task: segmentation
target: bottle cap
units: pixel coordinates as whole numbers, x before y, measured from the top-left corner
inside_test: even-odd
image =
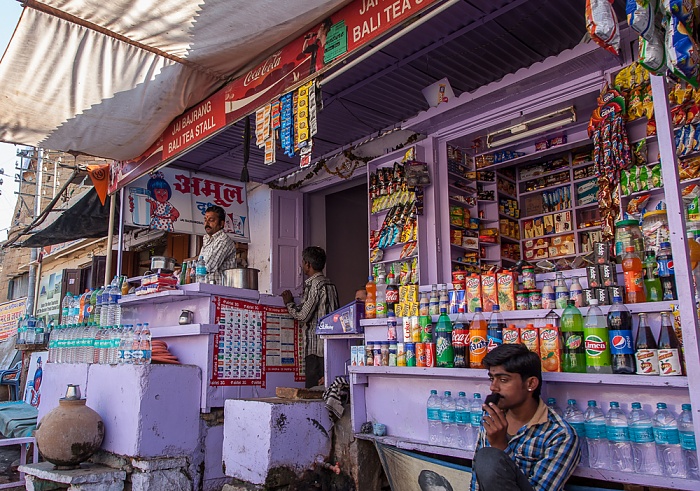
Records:
[[[495,312],[499,312],[500,310],[500,306],[498,304],[494,304],[492,307],[492,311]]]
[[[633,402],[631,405],[632,409],[641,409],[641,403],[639,402]]]
[[[466,393],[462,391],[460,391],[459,394],[460,397],[465,397],[466,395]]]
[[[590,299],[589,301],[589,305],[592,306],[597,306],[599,303],[598,299]]]
[[[435,395],[437,394],[437,390],[432,390],[430,391],[431,395]]]
[[[595,400],[589,400],[588,402],[588,406],[591,407],[596,407],[596,405],[597,405]]]
[[[619,403],[615,401],[611,401],[610,403],[610,407],[613,408],[619,408]]]
[[[572,405],[576,404],[576,400],[574,399],[568,399],[567,403],[568,405]]]
[[[551,397],[547,399],[547,405],[552,405],[556,404],[556,399]]]
[[[628,246],[625,248],[626,252],[634,252],[635,250],[634,246]]]
[[[622,303],[622,298],[619,296],[614,296],[613,299],[613,303]]]
[[[451,396],[451,391],[445,391],[444,394],[446,396]]]
[[[658,409],[666,409],[666,403],[660,402],[656,404],[657,408]]]
[[[682,410],[685,411],[691,411],[692,409],[692,408],[691,404],[682,404]]]
[[[671,245],[670,242],[662,242],[660,245],[661,248],[670,248]]]
[[[481,397],[480,393],[474,393],[473,396],[473,398],[478,399],[482,398]]]
[[[482,307],[476,307],[475,309],[475,313],[481,313],[483,311]]]

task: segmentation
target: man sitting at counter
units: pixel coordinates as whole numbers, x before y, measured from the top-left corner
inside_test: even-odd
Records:
[[[301,323],[305,353],[306,389],[324,384],[324,347],[323,342],[315,332],[318,320],[337,309],[339,305],[337,290],[334,284],[326,277],[322,273],[326,263],[326,253],[321,247],[311,246],[302,251],[302,269],[307,278],[304,283],[303,301],[301,305],[295,305],[292,293],[288,290],[282,291],[282,298],[290,315]]]
[[[561,491],[580,461],[579,440],[575,431],[539,397],[542,382],[540,357],[522,344],[503,344],[488,353],[483,361],[488,371],[492,394],[498,399],[482,406],[485,411],[479,433],[472,468],[471,491]]]
[[[222,272],[227,269],[236,268],[236,251],[235,242],[224,230],[226,216],[223,208],[219,206],[212,206],[206,209],[204,217],[204,226],[206,233],[204,237],[202,248],[199,255],[203,256],[207,269],[206,281],[210,284],[223,285]]]

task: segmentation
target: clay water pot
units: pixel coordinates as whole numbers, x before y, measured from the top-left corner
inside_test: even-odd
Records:
[[[86,400],[80,398],[79,388],[76,393],[75,386],[69,386],[68,392],[72,397],[59,399],[59,406],[55,408],[45,415],[39,423],[35,432],[36,442],[39,451],[46,461],[53,463],[58,469],[69,469],[78,467],[80,463],[86,460],[96,451],[100,448],[104,437],[104,423],[97,412],[86,406]]]

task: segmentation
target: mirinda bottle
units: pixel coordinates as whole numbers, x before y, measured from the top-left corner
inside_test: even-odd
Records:
[[[646,297],[644,287],[644,278],[642,261],[636,253],[633,246],[626,247],[626,253],[623,258],[622,263],[622,267],[624,274],[624,280],[626,296],[626,303],[641,303],[646,302]]]
[[[376,318],[376,301],[377,289],[376,284],[374,281],[373,276],[369,275],[368,281],[366,285],[366,291],[367,293],[365,303],[365,319],[372,319]]]

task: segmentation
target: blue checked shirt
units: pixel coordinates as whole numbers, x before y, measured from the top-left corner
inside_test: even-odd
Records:
[[[575,432],[563,419],[554,412],[540,399],[538,409],[529,423],[519,429],[517,433],[511,437],[504,452],[516,463],[536,491],[555,491],[562,490],[567,480],[571,475],[580,461],[581,452],[579,445],[579,439]],[[485,431],[482,425],[479,431],[476,448],[489,446]],[[470,491],[477,491],[479,487],[473,470]]]

